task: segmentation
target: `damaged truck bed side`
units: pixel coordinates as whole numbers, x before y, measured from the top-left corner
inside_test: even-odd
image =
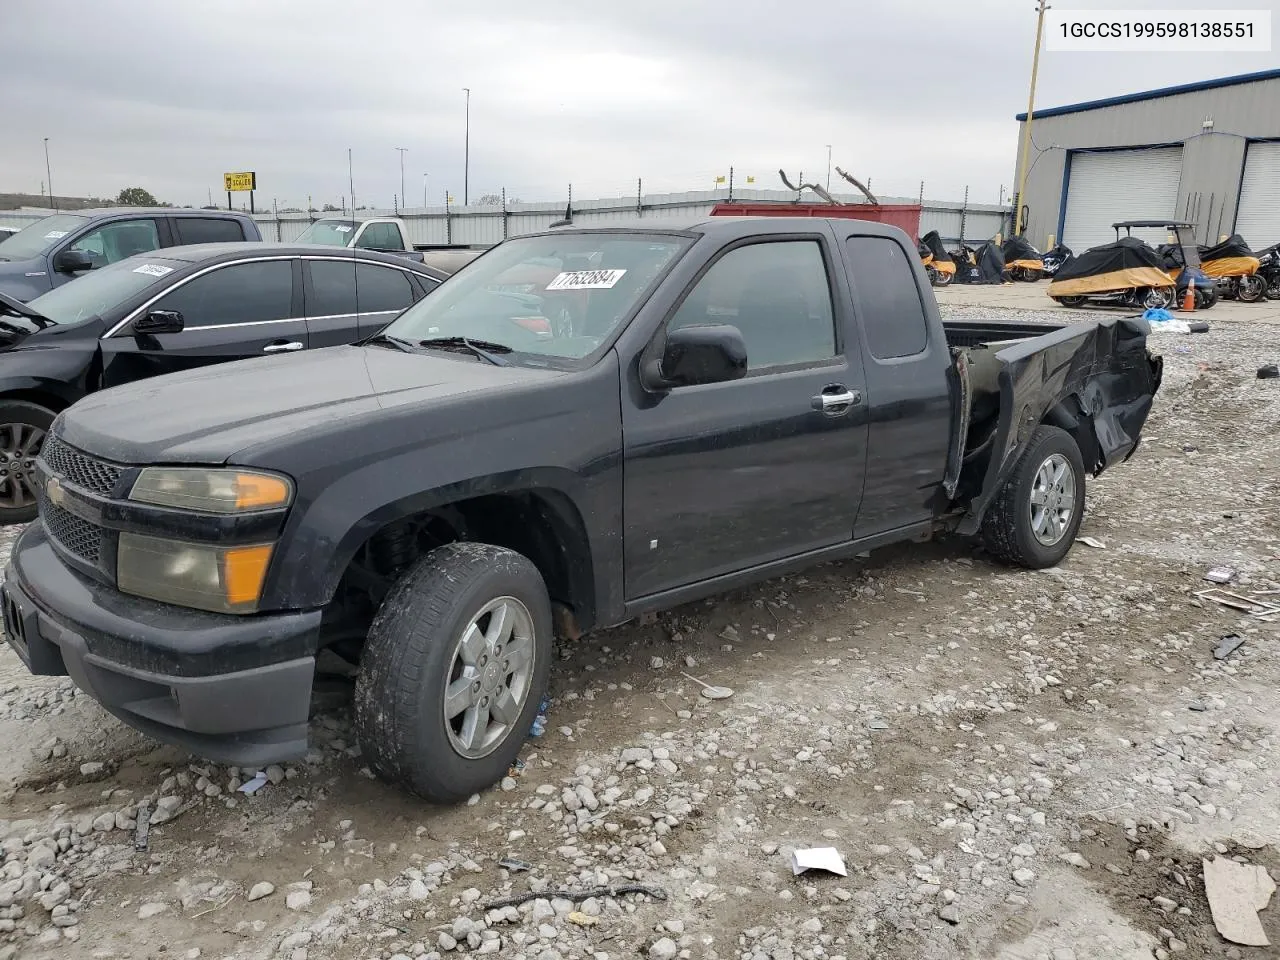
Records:
[[[1162,375],[1141,320],[1107,318],[1060,327],[943,322],[912,242],[897,229],[851,219],[717,218],[676,228],[663,221],[613,229],[563,229],[507,241],[486,252],[364,344],[240,362],[103,391],[72,406],[54,422],[37,466],[41,516],[15,543],[2,598],[8,640],[34,673],[65,674],[125,722],[215,760],[252,767],[303,753],[317,656],[324,649],[356,667],[355,716],[360,746],[373,771],[434,801],[456,801],[500,779],[521,748],[547,685],[553,640],[810,565],[940,533],[980,534],[991,554],[1033,569],[1058,563],[1071,548],[1082,517],[1085,479],[1132,456]]]

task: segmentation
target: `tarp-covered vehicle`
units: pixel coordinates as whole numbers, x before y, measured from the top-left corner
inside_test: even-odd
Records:
[[[938,231],[934,230],[924,235],[918,243],[918,251],[932,286],[940,287],[949,285],[955,278],[957,267],[952,255],[945,250]]]
[[[1239,234],[1234,234],[1216,245],[1198,247],[1202,272],[1215,281],[1220,296],[1229,299],[1238,299],[1244,302],[1258,302],[1266,296],[1268,285],[1267,280],[1260,274],[1261,260]]]
[[[1152,308],[1169,308],[1175,301],[1175,281],[1165,269],[1163,260],[1155,249],[1138,238],[1125,237],[1114,242],[1089,249],[1077,257],[1071,257],[1060,267],[1047,289],[1048,295],[1058,303],[1072,307],[1082,306],[1087,302],[1143,309]]]
[[[1012,279],[1027,282],[1038,281],[1044,274],[1045,267],[1042,254],[1037,250],[1022,236],[1011,236],[1003,243],[1002,250],[1006,270]]]
[[[957,264],[956,282],[972,284],[1002,284],[1004,280],[1005,260],[1000,247],[992,240],[984,243],[976,251],[963,244],[953,256]]]
[[[1053,277],[1064,263],[1073,256],[1073,251],[1060,241],[1042,256],[1043,271],[1045,276]]]

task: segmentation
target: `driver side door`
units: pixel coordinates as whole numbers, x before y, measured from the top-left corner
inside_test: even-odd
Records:
[[[133,313],[128,320],[101,341],[103,360],[102,388],[151,377],[227,361],[302,350],[308,346],[308,333],[302,305],[301,266],[296,258],[282,257],[219,265],[185,279]],[[184,327],[179,333],[137,334],[132,331],[132,321],[152,310],[174,311],[182,315]]]
[[[161,248],[161,237],[157,220],[150,218],[139,218],[112,222],[90,229],[61,248],[57,252],[70,251],[85,253],[93,264],[93,269],[120,261],[130,256]],[[55,270],[51,272],[52,286],[58,286],[69,281],[82,274],[66,273]],[[51,259],[56,260],[55,252]]]

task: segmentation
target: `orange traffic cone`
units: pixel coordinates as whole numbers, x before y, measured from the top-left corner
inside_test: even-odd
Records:
[[[1194,281],[1189,281],[1183,300],[1181,310],[1190,312],[1195,310],[1195,286]]]

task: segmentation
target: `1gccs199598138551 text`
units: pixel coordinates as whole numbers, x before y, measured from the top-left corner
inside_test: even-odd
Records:
[[[1104,52],[1269,52],[1272,48],[1271,10],[1056,10],[1050,9],[1046,15],[1045,44],[1048,51]]]

